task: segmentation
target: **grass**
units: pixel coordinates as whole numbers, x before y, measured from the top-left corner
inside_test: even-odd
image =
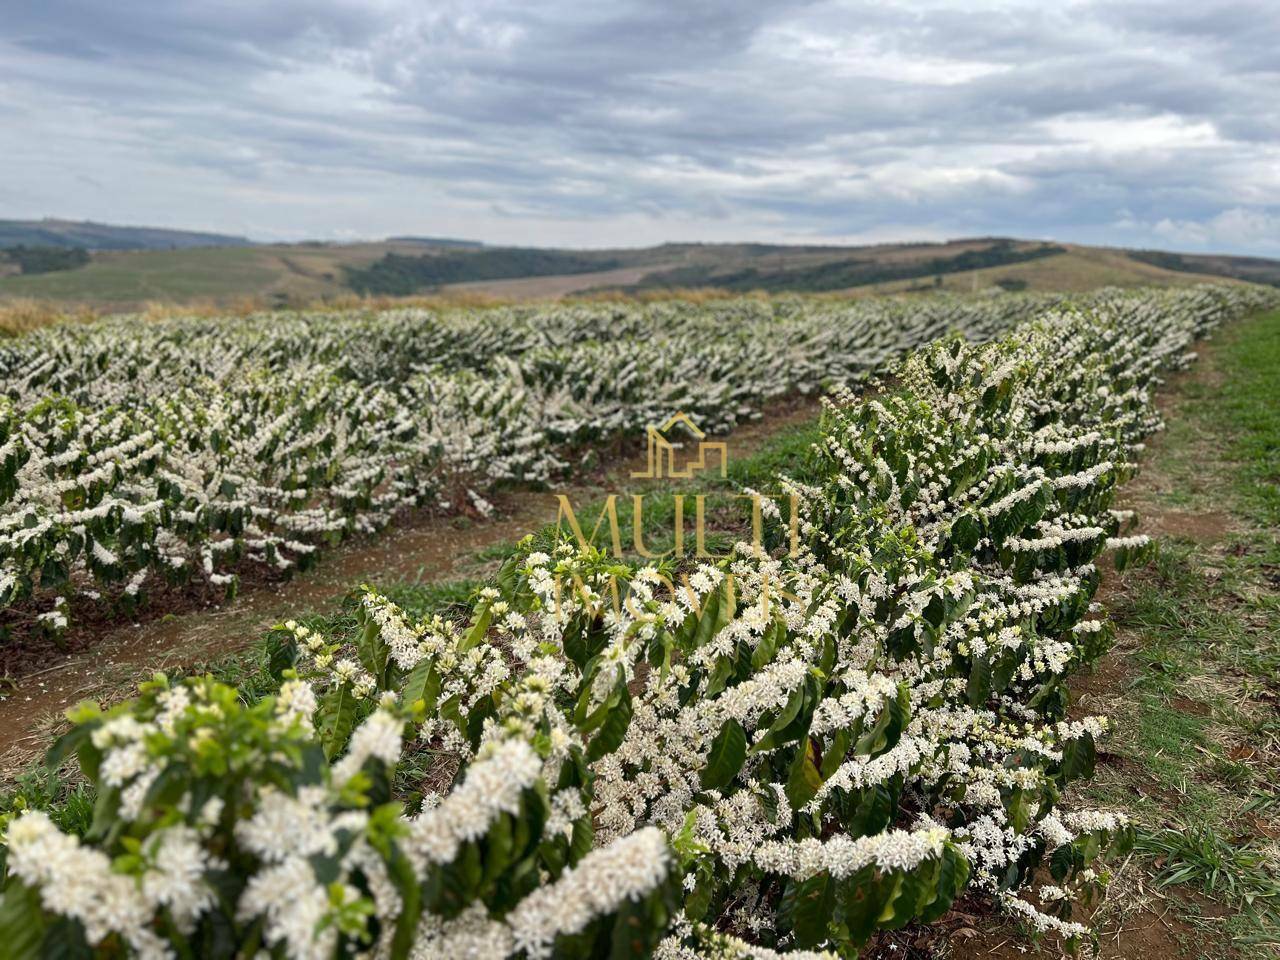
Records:
[[[0,279],[0,293],[9,295],[107,303],[172,297],[178,299],[216,296],[227,290],[258,290],[271,283],[275,273],[254,247],[228,247],[188,250],[124,252],[98,255],[88,267],[34,276],[14,276]]]
[[[1240,506],[1254,524],[1273,533],[1280,527],[1280,316],[1272,314],[1257,329],[1257,337],[1251,342],[1237,330],[1228,339],[1225,348],[1234,372],[1222,385],[1220,397],[1211,414],[1220,427],[1230,431],[1234,438],[1232,460],[1242,468],[1231,475],[1232,491]]]
[[[1280,582],[1276,534],[1280,521],[1280,320],[1279,311],[1236,325],[1220,334],[1205,371],[1179,384],[1168,430],[1149,459],[1138,505],[1163,535],[1160,555],[1148,568],[1128,573],[1110,603],[1119,631],[1123,678],[1087,709],[1111,713],[1118,727],[1096,778],[1085,790],[1087,801],[1128,810],[1138,823],[1139,887],[1166,896],[1188,957],[1237,957],[1258,947],[1280,948],[1280,672]]]
[[[1156,872],[1157,884],[1162,887],[1184,884],[1196,887],[1205,895],[1253,905],[1258,902],[1280,898],[1280,880],[1270,856],[1255,839],[1233,844],[1209,824],[1182,824],[1179,828],[1142,832],[1135,848],[1163,864]]]

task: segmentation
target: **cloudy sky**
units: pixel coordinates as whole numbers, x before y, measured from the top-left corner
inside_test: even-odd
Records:
[[[1280,254],[1280,2],[1218,0],[1092,3],[860,2],[469,0],[257,0],[195,4],[172,0],[5,0],[0,25],[0,217],[54,216],[235,232],[261,239],[350,238],[414,233],[536,245],[631,246],[671,240],[860,241],[996,234],[1175,249]]]

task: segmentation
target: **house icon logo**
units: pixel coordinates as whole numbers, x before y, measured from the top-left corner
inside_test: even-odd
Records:
[[[665,478],[680,479],[690,479],[696,474],[708,468],[708,455],[717,454],[720,476],[725,478],[727,469],[727,446],[725,442],[705,441],[706,434],[684,412],[677,412],[659,426],[648,426],[647,431],[647,465],[645,470],[632,472],[632,478],[655,479]],[[684,458],[683,467],[679,463],[678,452],[684,447],[684,441],[677,438],[673,439],[672,433],[680,425],[697,443],[697,456]]]

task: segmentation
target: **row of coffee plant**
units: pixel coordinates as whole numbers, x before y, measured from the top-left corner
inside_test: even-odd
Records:
[[[939,920],[960,896],[988,897],[1030,923],[1076,941],[1088,934],[1072,915],[1107,879],[1099,855],[1128,843],[1123,815],[1074,806],[1063,789],[1091,772],[1105,719],[1069,713],[1065,681],[1107,648],[1111,629],[1094,599],[1105,551],[1121,566],[1150,550],[1112,503],[1147,435],[1160,425],[1150,390],[1216,322],[1262,303],[1262,294],[1234,289],[1208,293],[1107,297],[1085,308],[1057,308],[985,346],[946,337],[896,367],[894,391],[863,402],[845,391],[830,400],[815,458],[795,478],[778,478],[799,502],[799,544],[781,529],[772,553],[742,545],[729,558],[684,569],[626,563],[571,540],[516,553],[463,617],[414,619],[373,590],[360,597],[358,632],[333,639],[291,622],[273,632],[277,693],[249,702],[208,678],[151,681],[136,700],[105,711],[82,706],[49,761],[75,756],[98,795],[93,824],[82,837],[61,832],[45,812],[26,813],[7,824],[0,939],[12,957],[545,958],[851,956],[883,930]]]
[[[483,513],[486,487],[499,482],[542,482],[568,468],[568,457],[685,410],[706,429],[723,429],[756,415],[778,397],[850,383],[951,329],[986,340],[1045,304],[1043,297],[928,298],[907,306],[886,301],[843,303],[807,299],[690,304],[514,308],[436,313],[422,310],[265,315],[239,319],[120,319],[91,326],[60,326],[9,342],[0,351],[0,611],[22,601],[15,623],[35,623],[56,635],[67,626],[71,600],[84,594],[132,609],[151,584],[199,582],[234,590],[237,571],[257,565],[283,569],[308,564],[322,545],[383,525],[403,508],[471,497]]]

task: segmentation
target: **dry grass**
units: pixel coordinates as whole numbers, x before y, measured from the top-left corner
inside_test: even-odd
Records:
[[[350,294],[312,299],[290,304],[284,309],[306,311],[378,311],[415,308],[436,311],[491,308],[519,303],[526,304],[542,302],[538,300],[515,300],[472,289],[446,288],[434,294],[397,297]],[[60,322],[90,323],[120,311],[107,311],[85,304],[23,298],[0,301],[0,336],[16,336]],[[242,318],[283,309],[265,297],[243,296],[230,301],[201,298],[179,303],[151,299],[128,312],[150,322],[158,322],[178,317],[202,318],[225,317]],[[744,294],[717,288],[662,288],[630,294],[617,291],[604,291],[584,295],[545,299],[548,304],[650,303],[677,300],[698,304],[741,298],[769,301],[770,295],[762,290]]]
[[[490,295],[471,291],[444,291],[438,294],[400,297],[384,296],[364,296],[352,294],[314,299],[293,303],[283,308],[260,297],[244,296],[229,302],[222,302],[206,299],[178,304],[156,301],[147,302],[138,313],[146,320],[164,320],[175,316],[194,317],[243,317],[286,309],[292,311],[375,311],[412,308],[439,310],[466,308],[486,308],[504,305],[510,302]]]
[[[568,296],[561,299],[560,303],[622,303],[626,304],[664,302],[675,300],[698,304],[743,298],[767,301],[771,299],[769,292],[757,290],[745,293],[714,287],[675,287],[671,288],[655,288],[629,292],[618,290],[607,290]]]
[[[497,307],[514,302],[474,291],[445,291],[437,295],[401,297],[349,295],[316,299],[289,305],[288,310],[345,311],[374,311],[411,308],[438,310]],[[0,337],[21,335],[59,323],[91,323],[108,316],[121,314],[119,310],[105,310],[90,304],[29,298],[0,299]],[[158,322],[178,317],[204,318],[225,317],[244,318],[257,314],[273,312],[282,308],[263,297],[243,296],[230,301],[220,301],[204,298],[178,303],[151,299],[126,312],[149,322]]]
[[[27,298],[0,301],[0,336],[15,336],[27,333],[58,323],[88,323],[99,319],[101,315],[93,308],[77,304],[62,304]]]
[[[308,303],[305,309],[366,310],[381,310],[411,308],[418,308],[434,310],[464,308],[482,308],[508,305],[516,301],[475,290],[446,288],[435,294],[398,297],[390,296],[362,296],[355,293],[326,298]]]

